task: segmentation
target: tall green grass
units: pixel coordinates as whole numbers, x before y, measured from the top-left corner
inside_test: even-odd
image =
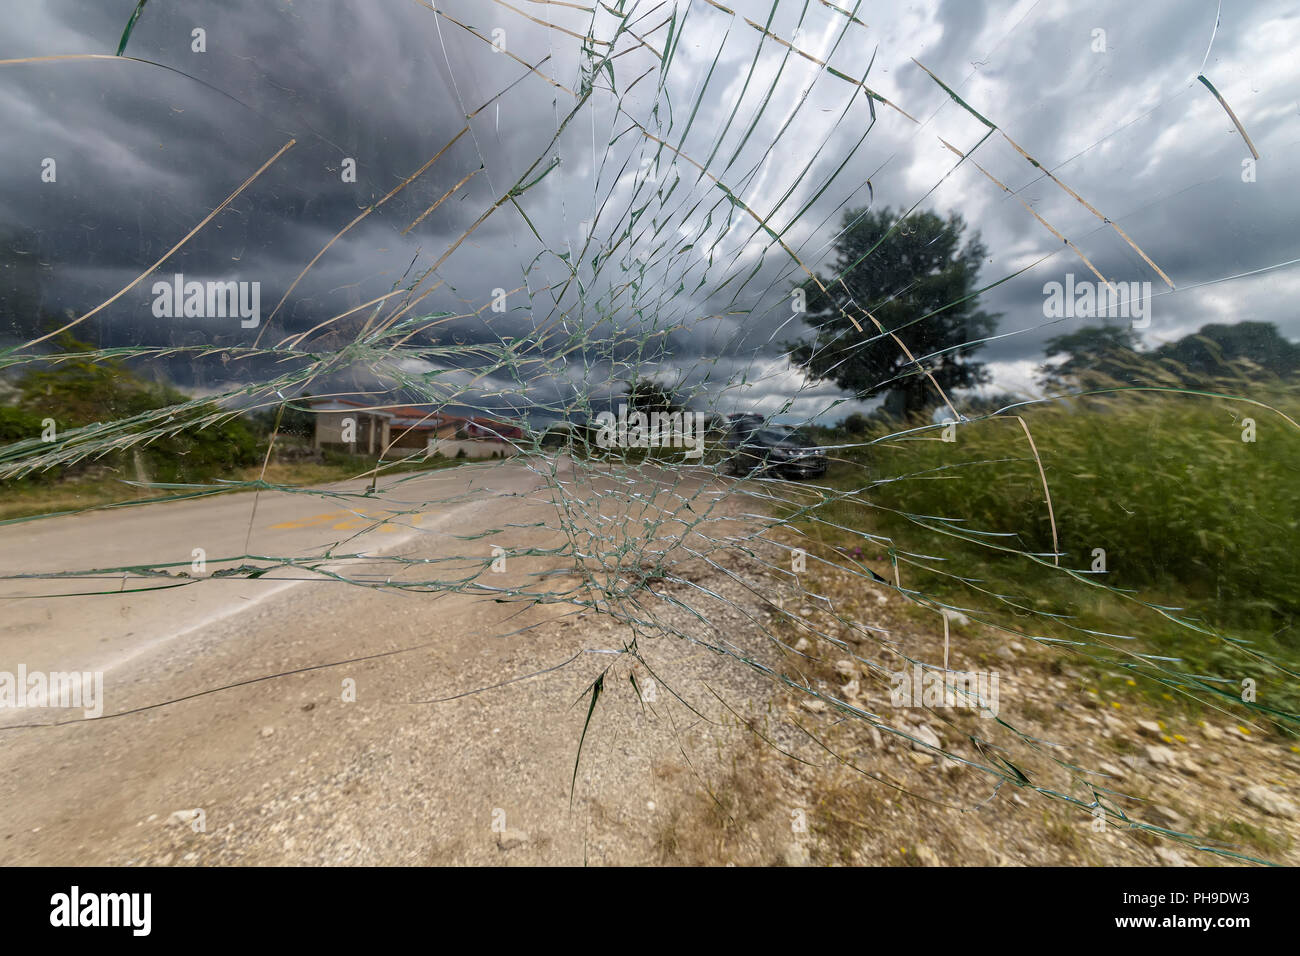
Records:
[[[946,428],[919,423],[904,432],[880,430],[846,451],[827,481],[837,491],[803,518],[830,546],[862,546],[865,555],[897,562],[902,586],[981,613],[980,617],[1036,636],[1073,641],[1124,676],[1146,673],[1171,700],[1180,688],[1238,703],[1244,678],[1257,680],[1261,708],[1300,712],[1300,550],[1300,505],[1300,430],[1285,418],[1300,419],[1300,393],[1279,387],[1253,397],[1277,410],[1223,398],[1158,391],[1127,391],[1032,406]],[[889,536],[893,550],[860,539],[864,532]],[[1157,663],[1131,656],[1130,651],[1178,658]],[[1038,449],[1036,458],[1017,416],[1023,417]]]

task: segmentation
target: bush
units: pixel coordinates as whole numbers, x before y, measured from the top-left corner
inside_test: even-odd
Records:
[[[44,419],[54,419],[58,436],[89,423],[112,421],[188,402],[190,397],[167,385],[144,380],[117,360],[79,357],[93,348],[65,333],[59,340],[59,349],[68,359],[29,369],[18,381],[19,405],[0,408],[0,443],[8,444],[40,436]],[[190,425],[177,432],[68,466],[57,471],[37,472],[25,480],[50,480],[83,476],[89,467],[134,478],[137,461],[154,481],[206,481],[260,461],[257,436],[245,419],[231,417],[203,427]],[[219,413],[217,406],[208,403],[185,412],[191,422]]]
[[[40,414],[13,406],[0,406],[0,443],[7,444],[40,437],[44,427],[44,419]]]

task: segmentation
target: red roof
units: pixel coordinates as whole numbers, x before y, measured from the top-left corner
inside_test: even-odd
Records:
[[[400,419],[414,419],[413,424],[398,426],[406,430],[432,430],[447,424],[465,425],[472,430],[495,436],[518,438],[523,436],[522,427],[486,418],[458,416],[425,408],[409,406],[384,406],[370,405],[345,399],[322,399],[314,399],[312,404],[330,402],[370,409]]]

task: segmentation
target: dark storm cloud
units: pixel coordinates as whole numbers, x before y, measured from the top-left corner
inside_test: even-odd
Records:
[[[332,235],[439,152],[466,122],[434,31],[421,7],[390,4],[385,16],[368,15],[358,4],[311,4],[305,11],[247,0],[239,4],[171,3],[148,6],[131,39],[127,54],[162,66],[124,60],[45,63],[7,67],[0,97],[1,119],[19,134],[6,138],[0,152],[7,181],[1,201],[9,239],[33,247],[53,272],[42,293],[49,308],[82,311],[126,285],[292,137],[299,143],[159,271],[261,280],[269,308]],[[490,196],[485,184],[471,183],[462,193],[474,205],[452,200],[404,239],[398,233],[463,175],[481,164],[473,135],[466,135],[416,183],[371,216],[299,288],[281,330],[300,328],[360,300],[387,292],[422,243],[445,243],[467,226]],[[7,22],[29,25],[0,49],[6,56],[112,50],[133,4],[119,2],[87,10],[78,4],[12,5]],[[150,301],[147,282],[108,314],[97,331],[105,341],[157,341],[158,328],[140,308]],[[546,139],[549,118],[507,106],[507,120],[525,140]],[[63,44],[51,50],[30,42],[53,24]],[[58,184],[43,184],[38,177],[44,157],[56,159]],[[345,156],[357,160],[357,183],[343,183],[339,172]],[[206,28],[206,53],[192,52],[191,29]],[[490,222],[480,234],[489,239],[501,226]],[[35,331],[19,319],[18,334]],[[508,160],[496,174],[515,172]],[[526,71],[512,64],[510,77]]]
[[[599,89],[562,131],[575,99],[414,0],[373,3],[176,0],[146,6],[126,53],[153,62],[71,61],[0,67],[0,249],[9,249],[4,295],[79,314],[114,294],[181,237],[291,137],[299,142],[159,272],[261,281],[264,317],[333,234],[440,151],[477,109],[470,131],[416,182],[338,241],[297,287],[262,338],[264,346],[417,279],[536,162],[550,173],[513,203],[505,202],[422,284],[416,313],[477,313],[439,329],[436,341],[492,346],[544,328],[591,339],[587,346],[522,382],[505,369],[485,376],[466,396],[494,407],[544,405],[611,391],[639,354],[667,377],[772,411],[797,392],[800,412],[817,413],[836,395],[831,385],[804,386],[781,360],[781,344],[807,333],[790,311],[789,288],[805,275],[749,214],[689,162],[663,150],[661,187],[681,177],[671,200],[650,207],[627,238],[632,176],[658,148],[631,128],[633,119],[703,163],[811,267],[825,271],[844,208],[871,205],[958,211],[990,249],[981,280],[988,284],[1047,255],[1047,261],[986,295],[984,308],[1003,314],[999,337],[980,354],[1009,385],[1041,357],[1044,340],[1078,325],[1043,316],[1043,284],[1088,268],[1035,220],[1019,198],[1077,243],[1108,279],[1153,281],[1151,342],[1211,321],[1273,320],[1292,338],[1300,331],[1289,297],[1294,272],[1207,284],[1299,257],[1293,150],[1296,19],[1275,3],[1227,10],[1206,66],[1263,153],[1255,183],[1241,181],[1245,145],[1209,92],[1196,83],[1216,4],[923,3],[892,10],[857,7],[866,31],[820,5],[780,4],[770,29],[856,78],[876,56],[867,82],[919,119],[919,126],[880,104],[873,128],[866,97],[745,24],[768,22],[769,3],[736,3],[737,19],[699,2],[675,4],[683,31],[668,75],[645,49],[614,60],[619,100]],[[114,50],[135,1],[33,4],[7,0],[0,58]],[[575,91],[580,83],[580,41],[492,3],[439,3],[452,17],[504,42],[513,54]],[[153,320],[149,279],[83,333],[103,344],[248,344],[249,331],[192,320]],[[1018,194],[1012,198],[940,145],[937,136],[970,150],[986,130],[914,65],[914,55],[1130,235],[1179,285],[1172,294],[1134,251],[995,134],[971,157]],[[167,367],[180,383],[213,389],[230,376],[266,377],[271,366],[184,358]],[[581,257],[581,223],[598,217],[597,244],[619,247],[600,278]],[[528,13],[583,34],[588,23],[580,11],[523,3]],[[386,370],[364,367],[337,378],[349,387],[382,386]],[[29,337],[38,324],[30,309],[7,309],[11,336]],[[408,236],[400,232],[464,176],[469,182]],[[324,346],[346,344],[364,322],[364,314],[342,321]],[[503,314],[484,310],[496,290],[524,286]],[[43,157],[58,159],[58,186],[38,180]],[[343,184],[338,169],[346,156],[357,158],[358,183]],[[642,36],[673,11],[669,4],[636,27]],[[640,352],[641,329],[672,329]],[[582,291],[569,279],[562,255],[581,265]],[[206,29],[207,53],[191,52],[193,28]],[[566,339],[554,332],[536,349],[546,355]],[[657,249],[641,276],[633,256]],[[659,49],[667,31],[647,37]]]

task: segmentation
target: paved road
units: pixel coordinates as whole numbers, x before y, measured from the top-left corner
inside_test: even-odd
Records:
[[[146,579],[115,571],[60,579],[12,579],[11,575],[75,572],[172,564],[171,574],[192,574],[196,549],[202,549],[206,575],[241,564],[265,564],[242,557],[307,558],[333,554],[397,554],[417,539],[449,543],[455,534],[478,530],[485,513],[501,514],[512,496],[528,495],[544,486],[540,474],[521,464],[472,465],[382,480],[374,498],[367,496],[368,481],[343,482],[326,487],[337,496],[275,492],[243,493],[131,508],[112,509],[0,527],[0,578],[0,626],[0,670],[15,671],[8,663],[24,663],[29,670],[110,671],[147,650],[223,618],[241,613],[289,588],[306,586],[322,577],[305,570],[279,568],[260,578],[232,577],[173,587],[177,580]],[[550,467],[551,459],[538,459],[532,468]],[[85,597],[42,597],[104,592]],[[349,564],[339,561],[332,566],[342,572]]]
[[[82,721],[80,712],[42,708],[0,711],[0,864],[407,863],[620,863],[653,861],[668,802],[695,787],[682,783],[716,765],[731,716],[716,695],[739,713],[762,709],[768,690],[752,672],[690,642],[642,636],[639,649],[654,662],[659,701],[638,700],[627,677],[651,680],[645,669],[621,654],[629,629],[571,602],[532,602],[430,586],[427,582],[479,573],[484,585],[560,592],[581,583],[562,547],[599,553],[606,570],[639,554],[624,547],[630,534],[652,549],[679,545],[672,513],[690,503],[687,521],[726,499],[726,487],[701,478],[662,475],[678,485],[574,471],[561,460],[567,532],[557,531],[557,490],[535,470],[551,460],[449,468],[390,486],[371,499],[283,494],[241,494],[63,517],[0,527],[0,670],[104,671],[105,719]],[[180,581],[108,572],[89,579],[13,578],[17,574],[174,563],[187,572],[194,548],[206,550],[208,574],[252,556],[336,558],[326,569],[371,582],[390,576],[398,587],[360,587],[294,568],[279,568],[262,578],[207,579],[163,590],[130,591]],[[714,640],[738,640],[752,620],[736,608],[755,595],[740,593],[704,611],[721,628]],[[705,634],[689,613],[640,590],[631,595],[640,615]],[[606,692],[585,739],[572,807],[575,757],[587,714],[579,702],[596,677],[610,668]],[[510,551],[505,574],[483,573],[493,543]],[[176,811],[203,808],[205,828],[167,822]],[[76,719],[73,723],[30,730],[14,724]],[[703,591],[683,591],[679,598],[700,606]],[[361,483],[331,488],[335,494],[361,490]]]

